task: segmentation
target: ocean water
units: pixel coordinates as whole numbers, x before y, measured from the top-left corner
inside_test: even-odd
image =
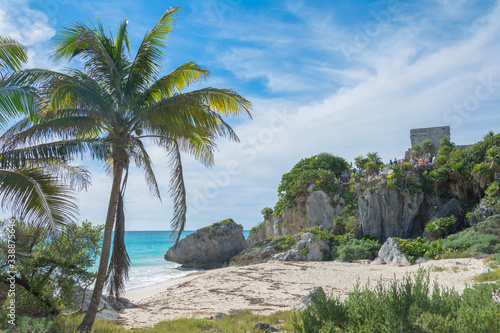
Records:
[[[164,260],[164,256],[168,249],[174,244],[174,240],[170,240],[170,231],[125,231],[125,242],[128,254],[131,260],[131,266],[129,270],[129,281],[126,282],[126,290],[141,288],[185,276],[192,272],[199,271],[199,269],[188,269],[180,268],[179,264]],[[182,239],[195,231],[185,231],[180,235]],[[243,231],[245,238],[247,238],[249,231]],[[97,269],[97,262],[95,268]]]

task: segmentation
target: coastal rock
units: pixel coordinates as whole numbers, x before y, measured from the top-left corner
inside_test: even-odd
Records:
[[[287,261],[322,261],[329,252],[329,248],[326,242],[317,238],[313,233],[307,232],[307,233],[295,235],[295,247],[285,252],[275,255],[274,258],[276,260]]]
[[[303,296],[298,304],[294,306],[294,310],[301,311],[305,309],[310,305],[312,304],[313,300],[317,297],[326,297],[326,295],[322,287],[316,287],[305,296]]]
[[[260,323],[260,322],[255,325],[254,326],[253,331],[256,332],[280,332],[280,330],[274,327],[269,324],[265,323]]]
[[[363,235],[370,235],[383,241],[389,237],[394,237],[409,238],[422,232],[424,222],[420,215],[420,209],[424,199],[424,193],[411,193],[406,189],[401,189],[395,190],[384,187],[380,187],[373,190],[365,190],[363,194],[358,200],[359,211],[361,216],[361,230]]]
[[[275,260],[284,261],[305,261],[306,257],[299,250],[295,248],[294,248],[282,253],[277,254],[273,257]]]
[[[165,256],[165,260],[176,262],[187,268],[204,268],[209,269],[222,267],[228,264],[231,258],[246,248],[247,244],[243,234],[243,226],[236,224],[231,218],[226,220],[216,223],[198,230],[194,233],[179,241],[177,246],[171,247],[167,252]]]
[[[411,266],[411,264],[404,254],[398,248],[399,242],[392,238],[388,238],[382,246],[379,251],[378,256],[372,263],[373,265],[385,263],[389,265],[400,266]]]
[[[232,266],[242,266],[255,264],[265,262],[271,259],[271,257],[277,253],[276,249],[271,246],[266,246],[262,248],[254,249],[248,248],[239,253],[232,258],[229,265]]]
[[[332,199],[323,191],[319,190],[310,192],[306,197],[299,197],[296,201],[296,207],[283,210],[282,214],[278,216],[273,215],[268,217],[261,223],[257,226],[251,229],[247,241],[248,245],[252,247],[257,243],[270,238],[285,235],[293,235],[303,231],[305,229],[312,227],[332,229],[334,226],[334,220],[340,213],[346,202],[343,198],[336,197],[336,205],[332,205]]]
[[[117,301],[115,298],[104,295],[102,295],[98,310],[96,317],[101,319],[108,320],[117,320],[119,315],[118,312],[124,309],[134,308],[138,307],[129,300],[125,298],[119,298]],[[79,310],[82,305],[82,300],[84,293],[82,288],[77,288],[73,297],[73,304],[71,308],[74,311]],[[91,300],[92,294],[92,290],[85,290],[85,297],[81,311],[87,311]]]

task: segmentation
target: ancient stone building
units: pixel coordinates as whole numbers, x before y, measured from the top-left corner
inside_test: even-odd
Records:
[[[441,126],[439,127],[422,128],[416,129],[411,129],[410,132],[411,147],[422,144],[422,142],[428,139],[431,139],[436,147],[440,147],[440,139],[444,136],[450,138],[450,126]]]

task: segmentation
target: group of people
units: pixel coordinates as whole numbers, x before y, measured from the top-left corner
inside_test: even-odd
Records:
[[[417,161],[412,155],[409,162],[414,165],[428,164],[432,164],[435,160],[436,159],[436,155],[431,155],[427,157],[424,157],[426,158],[420,157]],[[408,162],[406,159],[399,159],[399,160],[395,158],[393,162],[392,158],[389,163],[389,165],[395,165]]]

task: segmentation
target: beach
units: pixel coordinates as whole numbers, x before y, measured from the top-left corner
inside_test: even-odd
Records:
[[[380,280],[387,283],[395,279],[400,280],[409,274],[416,273],[420,268],[429,269],[431,282],[436,281],[441,287],[450,288],[462,292],[467,285],[471,285],[473,276],[479,274],[486,265],[482,260],[465,258],[431,261],[407,267],[400,267],[385,265],[372,265],[360,263],[326,262],[291,262],[275,261],[240,267],[229,267],[193,273],[185,277],[143,288],[128,291],[123,295],[139,307],[123,310],[117,322],[121,325],[130,328],[150,327],[161,321],[186,317],[205,318],[213,316],[219,312],[229,314],[248,309],[254,313],[267,314],[282,310],[291,310],[299,303],[300,299],[316,287],[322,287],[327,295],[333,295],[345,299],[352,292],[357,281],[363,286],[368,282],[372,287]],[[431,267],[444,267],[439,271]]]

